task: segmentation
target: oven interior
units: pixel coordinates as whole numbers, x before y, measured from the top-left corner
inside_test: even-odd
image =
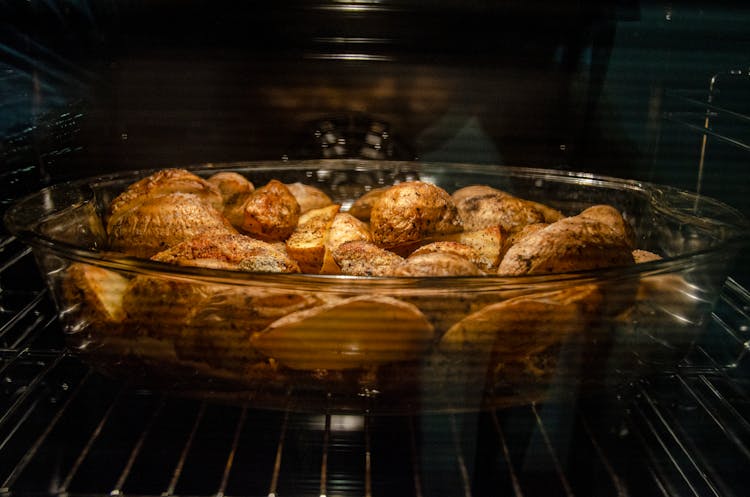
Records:
[[[720,198],[749,215],[746,162],[750,156],[750,76],[747,65],[750,17],[730,1],[698,6],[689,2],[535,2],[375,2],[283,2],[239,12],[227,2],[35,2],[3,8],[0,68],[0,149],[2,206],[49,183],[117,170],[239,160],[355,157],[513,164],[575,169],[670,184]],[[54,305],[28,248],[2,230],[0,252],[0,495],[276,496],[693,495],[740,496],[750,487],[750,378],[747,352],[750,327],[747,256],[741,255],[702,337],[680,365],[594,396],[487,411],[390,415],[330,410],[312,412],[297,404],[291,391],[286,409],[260,410],[251,401],[227,405],[136,388],[101,375],[66,352]]]

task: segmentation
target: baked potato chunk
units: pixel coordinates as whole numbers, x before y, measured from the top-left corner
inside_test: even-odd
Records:
[[[452,196],[466,231],[472,231],[499,225],[508,232],[530,224],[544,222],[545,214],[533,203],[513,196],[502,191],[486,186],[477,185],[463,188],[456,191]]]
[[[345,243],[353,241],[364,241],[369,242],[372,240],[369,228],[367,224],[348,213],[339,211],[336,215],[327,232],[325,239],[325,251],[322,266],[320,270],[320,274],[341,274],[341,269],[336,263],[333,253],[337,248]]]
[[[276,180],[271,180],[265,185],[244,196],[239,197],[237,201],[226,209],[224,213],[232,224],[242,232],[264,241],[282,241],[289,237],[297,225],[300,214],[300,207],[295,197],[284,184]]]
[[[465,276],[480,276],[482,273],[476,265],[464,256],[458,254],[461,250],[450,251],[445,249],[439,249],[435,251],[425,251],[411,255],[403,262],[393,268],[392,276],[430,277]]]
[[[252,337],[252,342],[259,350],[288,368],[308,370],[339,370],[371,367],[386,363],[416,360],[429,348],[434,336],[433,328],[417,307],[390,297],[382,296],[360,296],[287,315],[271,324],[266,330]]]
[[[300,206],[300,213],[303,214],[311,210],[325,207],[331,205],[333,202],[329,196],[319,188],[299,182],[286,184],[286,186],[295,198]]]
[[[341,269],[341,274],[355,276],[388,276],[393,274],[393,269],[404,261],[402,257],[394,253],[380,247],[371,242],[365,241],[354,241],[345,243],[332,250],[332,255],[336,265]]]
[[[595,285],[584,285],[567,289],[528,296],[522,296],[489,305],[463,319],[450,328],[441,338],[438,348],[446,353],[467,353],[492,360],[494,367],[501,369],[514,364],[522,366],[526,373],[538,376],[553,372],[541,370],[535,357],[551,347],[561,344],[569,335],[582,334],[597,315],[601,300],[599,288]]]
[[[498,269],[498,274],[505,275],[540,274],[569,272],[634,264],[629,242],[623,237],[621,232],[607,224],[585,216],[575,216],[560,220],[526,236],[508,249]]]
[[[391,187],[385,186],[370,190],[356,199],[354,201],[348,211],[353,216],[363,221],[369,221],[371,213],[372,207],[376,200],[381,197],[383,193]]]
[[[199,235],[176,245],[154,255],[151,260],[178,265],[255,272],[292,273],[301,272],[297,262],[271,244],[245,235],[233,233],[219,234],[210,233]]]
[[[444,190],[435,185],[419,181],[411,181],[394,185],[377,198],[372,206],[370,219],[372,238],[377,245],[401,254],[407,253],[420,242],[433,236],[458,232],[462,231],[462,224],[457,210],[449,194]]]
[[[244,176],[238,173],[229,171],[227,172],[219,172],[209,177],[207,181],[218,189],[221,194],[224,207],[231,204],[235,203],[237,198],[251,193],[255,188],[253,183]]]
[[[72,313],[80,317],[81,322],[92,323],[104,329],[115,330],[111,326],[121,323],[125,317],[125,312],[122,305],[123,296],[129,284],[129,280],[117,272],[104,269],[100,267],[82,263],[73,263],[66,271],[63,282],[62,297],[63,312],[67,315]]]
[[[325,242],[327,234],[332,223],[340,208],[339,204],[331,204],[325,207],[316,208],[303,213],[300,217],[297,225],[291,235],[286,241],[286,249],[288,254],[297,261],[303,273],[317,274],[321,270],[326,249]]]
[[[202,233],[223,234],[236,232],[223,215],[216,209],[194,194],[177,192],[161,195],[149,196],[125,211],[119,211],[111,217],[107,226],[107,232],[110,248],[136,257],[147,258],[159,252]]]
[[[196,175],[184,169],[168,168],[152,174],[132,184],[112,201],[109,206],[108,219],[136,206],[146,198],[180,192],[192,194],[216,209],[221,210],[223,201],[221,193],[216,186]]]
[[[469,231],[443,236],[436,237],[436,241],[456,242],[470,247],[474,250],[474,254],[470,260],[479,267],[482,271],[489,271],[496,270],[502,257],[503,249],[507,236],[504,230],[499,226],[492,226],[481,230]]]
[[[629,245],[633,250],[635,247],[635,235],[633,227],[625,220],[620,212],[612,206],[608,205],[596,205],[583,210],[577,217],[595,220],[609,226],[617,232]]]

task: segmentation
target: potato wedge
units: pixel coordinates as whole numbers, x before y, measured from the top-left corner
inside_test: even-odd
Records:
[[[226,269],[253,272],[296,273],[300,272],[300,268],[296,262],[271,244],[245,235],[232,233],[226,234],[210,234],[201,234],[154,255],[151,260],[178,265],[219,269]]]
[[[300,206],[300,213],[303,214],[311,210],[325,207],[331,205],[333,202],[329,196],[319,188],[299,182],[286,184],[286,186],[295,198]]]
[[[66,271],[63,282],[62,297],[63,314],[73,313],[82,317],[81,321],[95,324],[104,328],[122,322],[126,315],[122,305],[122,299],[130,281],[117,272],[104,269],[100,267],[82,263],[73,263]]]
[[[596,205],[583,210],[577,217],[591,219],[597,221],[609,226],[622,236],[624,240],[628,243],[631,248],[635,249],[635,233],[633,227],[625,220],[620,212],[612,206],[608,205]]]
[[[325,207],[312,209],[302,214],[295,229],[286,241],[286,249],[289,256],[295,259],[304,273],[318,274],[321,270],[326,249],[325,244],[326,236],[333,221],[340,208],[339,204],[331,204]]]
[[[507,275],[557,273],[619,266],[633,264],[633,258],[629,244],[618,231],[606,224],[586,217],[576,216],[562,219],[526,236],[508,249],[498,269],[498,274]]]
[[[325,251],[322,266],[320,270],[320,274],[341,274],[341,270],[335,260],[333,253],[338,247],[345,243],[353,241],[363,241],[370,242],[372,239],[368,225],[347,212],[339,212],[336,215],[327,232],[325,240]]]
[[[402,263],[404,259],[400,256],[394,253],[380,247],[371,242],[363,241],[351,241],[343,244],[333,250],[332,255],[336,265],[341,269],[341,274],[355,276],[386,276],[393,275],[393,271],[396,266]]]
[[[377,245],[401,254],[407,253],[421,241],[432,236],[453,233],[462,231],[461,221],[456,207],[447,192],[435,185],[419,181],[411,181],[394,185],[377,198],[372,206],[370,222],[373,239]]]
[[[555,372],[541,370],[534,356],[544,352],[550,347],[561,344],[568,336],[584,333],[589,323],[597,316],[602,300],[599,288],[595,285],[584,285],[562,290],[527,296],[521,296],[487,306],[458,322],[443,335],[439,343],[439,349],[446,353],[455,352],[477,354],[482,357],[491,357],[495,367],[503,368],[511,364],[520,364],[527,373],[539,376]]]
[[[271,180],[265,185],[244,196],[239,197],[236,203],[230,206],[224,213],[232,224],[241,231],[261,240],[271,242],[284,240],[289,237],[297,225],[300,214],[300,207],[295,197],[284,184],[276,180]]]
[[[147,258],[159,252],[202,233],[236,233],[236,231],[219,211],[202,200],[196,195],[178,192],[161,195],[150,196],[125,211],[120,211],[111,217],[107,226],[107,231],[110,248],[136,257]]]
[[[416,306],[385,296],[361,296],[288,315],[273,323],[263,332],[253,336],[252,343],[263,353],[289,368],[308,370],[339,370],[371,367],[386,363],[415,360],[430,346],[434,335],[432,327]]]
[[[432,252],[423,252],[410,256],[402,263],[393,268],[392,276],[432,277],[447,276],[478,276],[483,274],[475,264],[465,257],[454,252],[442,251],[436,251]]]
[[[354,201],[348,211],[353,216],[363,221],[369,221],[373,204],[390,187],[385,186],[370,190],[356,199]]]
[[[221,210],[223,201],[221,193],[215,185],[184,169],[168,168],[156,172],[132,184],[109,204],[108,219],[116,216],[136,206],[146,198],[173,193],[191,193],[216,209]]]
[[[223,205],[225,206],[235,203],[237,198],[251,193],[255,188],[252,182],[248,180],[245,176],[235,172],[219,172],[209,177],[207,181],[218,189],[221,194],[223,201]]]
[[[468,246],[474,249],[475,255],[471,261],[484,271],[490,271],[495,270],[498,266],[502,256],[501,251],[504,246],[504,242],[507,237],[503,229],[499,226],[492,226],[480,230],[470,231],[466,231],[454,234],[435,237],[435,241],[448,241],[457,242]]]

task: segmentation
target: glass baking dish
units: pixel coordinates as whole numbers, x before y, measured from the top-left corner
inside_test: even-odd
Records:
[[[179,395],[247,402],[264,407],[382,412],[465,410],[529,403],[543,399],[575,396],[623,384],[636,376],[675,367],[704,329],[736,252],[748,241],[748,223],[737,211],[715,200],[668,187],[568,171],[481,165],[343,160],[204,164],[188,169],[203,178],[221,171],[240,172],[258,186],[275,179],[285,183],[302,182],[323,189],[345,212],[356,198],[375,188],[412,180],[434,183],[449,192],[465,186],[485,184],[573,215],[592,205],[608,204],[617,208],[635,231],[637,248],[659,254],[662,259],[620,267],[534,276],[394,277],[256,273],[178,266],[128,256],[108,249],[104,220],[108,204],[126,187],[154,171],[132,171],[54,185],[16,202],[5,215],[9,230],[30,246],[54,297],[70,351],[103,372],[139,385]],[[274,325],[306,312],[313,317],[297,320],[291,330]]]

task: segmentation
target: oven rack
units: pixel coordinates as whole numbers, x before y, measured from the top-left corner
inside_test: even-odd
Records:
[[[531,496],[742,495],[750,485],[750,474],[743,470],[750,462],[750,378],[745,357],[750,329],[750,294],[731,279],[727,282],[708,333],[678,369],[621,386],[618,391],[566,403],[545,403],[472,413],[395,415],[384,416],[260,409],[245,405],[215,403],[167,396],[126,385],[100,375],[65,351],[51,299],[35,268],[30,250],[11,237],[5,237],[0,245],[0,496],[216,496],[473,496],[494,495]]]

